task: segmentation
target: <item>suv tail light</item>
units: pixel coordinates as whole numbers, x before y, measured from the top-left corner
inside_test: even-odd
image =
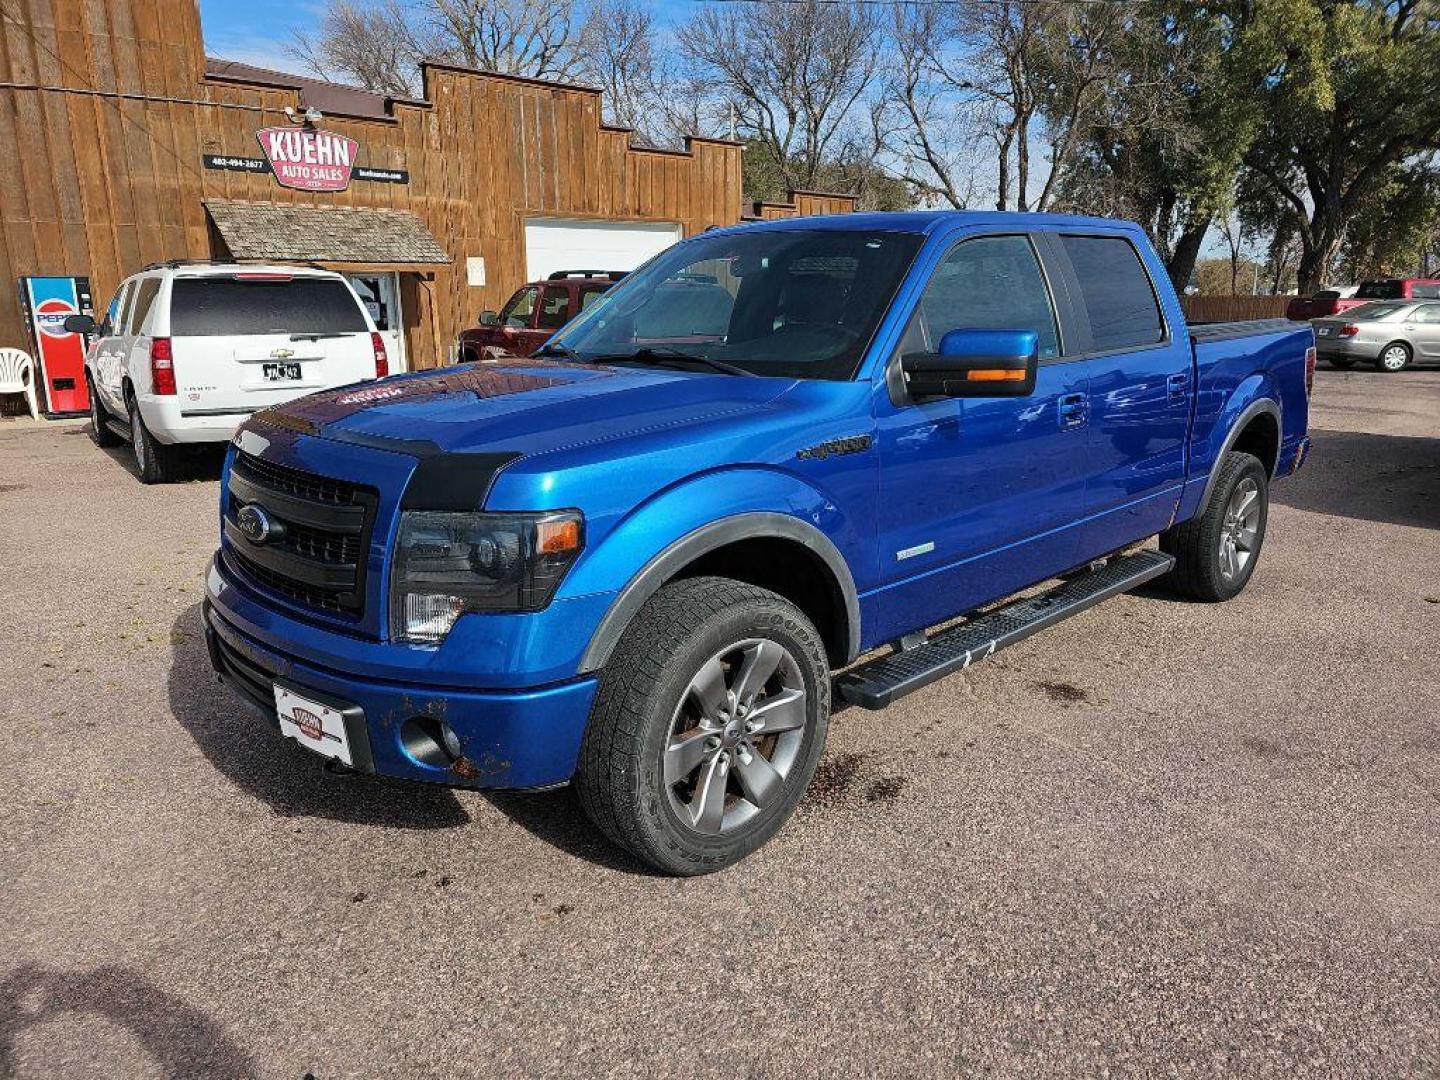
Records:
[[[171,338],[165,337],[158,337],[151,340],[149,353],[152,388],[152,393],[156,395],[175,396],[177,391],[173,367],[173,355]]]
[[[1337,336],[1342,337],[1352,337],[1357,335],[1360,329],[1358,325],[1354,324],[1345,324],[1337,331]]]
[[[381,334],[377,332],[371,332],[371,337],[375,366],[375,375],[376,379],[386,377],[389,373],[388,354]]]
[[[1312,395],[1317,358],[1317,349],[1312,346],[1306,349],[1305,358],[1305,385],[1308,399]]]

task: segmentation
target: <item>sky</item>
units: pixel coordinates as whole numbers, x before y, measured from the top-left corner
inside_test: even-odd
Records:
[[[207,52],[211,56],[284,70],[299,70],[300,65],[284,51],[294,29],[307,27],[323,13],[323,3],[297,3],[293,0],[200,0],[201,19]]]

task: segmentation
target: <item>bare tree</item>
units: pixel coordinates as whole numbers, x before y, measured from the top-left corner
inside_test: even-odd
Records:
[[[713,95],[734,108],[737,133],[758,143],[774,160],[787,186],[794,188],[813,187],[826,159],[843,143],[845,131],[856,123],[855,107],[875,79],[879,56],[878,24],[872,9],[864,3],[832,3],[819,0],[758,0],[752,3],[699,10],[676,34],[681,54],[695,65]]]
[[[423,0],[419,3],[405,3],[400,0],[331,0],[314,33],[297,32],[287,51],[320,77],[340,79],[395,96],[413,95],[418,89],[419,63],[431,59],[494,72],[560,80],[576,77],[580,68],[578,0]]]
[[[396,0],[377,5],[363,5],[340,0],[328,7],[315,31],[295,31],[286,51],[318,77],[325,79],[341,79],[395,97],[414,96],[418,89],[418,62],[423,52],[406,7]]]
[[[429,35],[432,56],[482,70],[533,77],[563,80],[575,76],[578,64],[576,48],[579,31],[576,0],[427,0],[421,17]]]
[[[578,70],[580,77],[602,89],[607,119],[614,124],[635,129],[639,141],[653,145],[663,137],[664,123],[657,124],[656,55],[655,35],[651,10],[640,0],[600,0],[591,9],[580,31]]]

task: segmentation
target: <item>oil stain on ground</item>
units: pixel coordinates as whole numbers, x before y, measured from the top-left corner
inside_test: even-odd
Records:
[[[835,809],[847,806],[858,806],[864,803],[889,802],[895,800],[909,781],[903,777],[877,775],[877,771],[868,764],[869,755],[851,752],[824,756],[819,764],[801,805],[803,809]]]
[[[1084,703],[1090,703],[1092,699],[1087,691],[1069,682],[1064,681],[1044,680],[1034,683],[1035,687],[1040,690],[1053,701],[1065,705]]]

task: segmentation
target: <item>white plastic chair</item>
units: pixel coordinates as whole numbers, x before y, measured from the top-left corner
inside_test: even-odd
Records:
[[[35,390],[35,363],[31,356],[21,350],[12,348],[0,348],[0,394],[13,393],[25,394],[32,418],[38,420],[38,412]]]

